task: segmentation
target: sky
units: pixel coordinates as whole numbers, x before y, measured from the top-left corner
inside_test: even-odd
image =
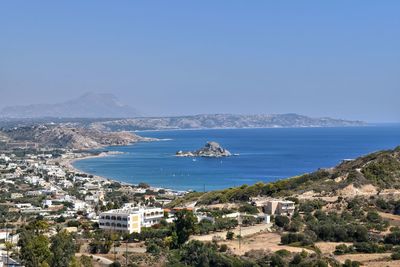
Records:
[[[5,0],[0,2],[0,106],[61,102],[88,92],[112,93],[123,102],[136,108],[144,114],[158,116],[218,113],[252,114],[297,113],[312,116],[326,116],[348,119],[358,119],[370,122],[400,122],[400,1],[341,0],[333,1],[238,1],[234,0],[208,1],[93,1],[33,1]]]

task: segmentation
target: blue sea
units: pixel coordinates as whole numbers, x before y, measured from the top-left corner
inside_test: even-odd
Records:
[[[156,187],[161,187],[182,190],[208,191],[246,184],[250,185],[260,181],[268,182],[314,171],[320,168],[333,167],[344,159],[353,158],[383,149],[390,149],[400,145],[400,124],[385,125],[358,127],[320,128],[287,128],[251,129],[195,130],[158,131],[138,132],[142,136],[166,139],[162,141],[139,143],[127,146],[109,147],[105,150],[114,151],[120,151],[125,153],[101,158],[93,158],[76,161],[73,166],[85,172],[106,177],[120,181],[136,184],[144,182]],[[187,151],[196,150],[204,146],[207,141],[216,141],[231,152],[240,155],[227,158],[180,158],[174,156],[176,151],[181,150]]]

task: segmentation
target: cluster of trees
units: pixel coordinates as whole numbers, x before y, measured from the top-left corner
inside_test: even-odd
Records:
[[[364,175],[366,179],[367,179],[374,184],[382,188],[399,188],[400,186],[397,178],[399,173],[400,165],[399,160],[389,155],[382,155],[380,158],[370,163],[363,167],[361,171]]]
[[[148,228],[141,233],[133,233],[131,237],[135,236],[142,240],[146,240],[145,241],[147,252],[154,254],[160,254],[161,252],[165,253],[170,250],[179,248],[188,241],[190,235],[194,234],[197,222],[197,219],[194,215],[192,211],[185,210],[181,210],[176,213],[176,219],[172,225],[164,224],[160,228],[156,229],[152,228]]]
[[[197,196],[199,199],[198,203],[203,204],[221,203],[234,202],[248,202],[251,197],[255,197],[260,195],[271,196],[279,196],[290,195],[291,190],[303,189],[307,186],[308,190],[317,188],[311,188],[311,183],[316,187],[320,186],[320,183],[312,183],[316,181],[320,181],[332,178],[332,176],[329,172],[322,170],[315,171],[316,172],[274,182],[266,184],[261,182],[250,186],[246,185],[217,191],[213,191]]]
[[[43,233],[47,228],[47,224],[42,221],[36,221],[35,223],[20,232],[20,236],[18,244],[21,248],[19,257],[25,267],[43,267],[47,266],[56,267],[67,267],[75,260],[74,255],[77,249],[73,236],[64,230],[59,230],[53,237],[49,238]]]
[[[287,231],[292,232],[283,235],[281,241],[285,244],[297,243],[306,244],[311,244],[316,241],[349,242],[357,242],[360,246],[371,239],[369,229],[376,229],[382,231],[388,228],[388,223],[381,218],[378,213],[374,211],[364,212],[363,209],[356,200],[349,203],[348,207],[349,211],[345,211],[341,213],[333,212],[325,212],[319,209],[311,212],[307,212],[302,216],[297,212],[292,216],[291,220],[285,216],[275,216],[275,225],[282,228]],[[302,207],[309,211],[311,207],[319,207],[318,201],[308,202]],[[394,232],[386,238],[396,240],[397,233]],[[303,229],[302,233],[297,233]],[[399,235],[400,238],[400,230]]]
[[[194,233],[197,234],[207,234],[211,232],[226,230],[228,230],[234,228],[238,225],[238,221],[236,219],[230,218],[224,218],[220,217],[215,219],[215,223],[210,220],[206,219],[201,220],[195,227],[195,229]]]
[[[207,208],[201,208],[196,211],[199,212],[206,213],[208,217],[209,216],[214,218],[219,217],[224,217],[222,216],[231,213],[238,211],[237,210],[225,208],[220,209],[218,208],[209,209]]]
[[[387,200],[381,198],[371,199],[370,204],[371,204],[378,208],[380,210],[384,212],[391,213],[398,215],[400,215],[400,200],[393,199]]]
[[[357,242],[352,245],[347,246],[343,244],[336,246],[334,254],[339,255],[355,253],[382,253],[393,250],[393,245],[384,244],[380,244],[375,242]]]

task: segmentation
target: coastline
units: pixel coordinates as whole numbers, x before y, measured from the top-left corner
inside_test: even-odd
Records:
[[[76,173],[82,173],[88,175],[92,175],[94,179],[96,179],[103,182],[106,181],[111,181],[116,182],[121,184],[128,184],[109,178],[89,173],[88,173],[77,168],[73,165],[74,162],[87,159],[107,157],[113,155],[121,154],[124,152],[109,151],[107,152],[102,152],[97,155],[89,155],[91,154],[78,156],[76,155],[78,154],[74,153],[75,158],[65,158],[60,160],[59,162],[61,166],[65,167],[68,171]]]
[[[73,165],[74,162],[87,159],[96,158],[108,157],[114,155],[124,154],[124,152],[116,151],[105,151],[103,152],[102,152],[97,155],[81,155],[77,157],[71,158],[66,158],[62,159],[59,161],[60,165],[67,169],[69,171],[75,173],[80,173],[93,176],[93,180],[94,179],[100,182],[107,182],[105,181],[111,182],[118,183],[122,186],[136,186],[139,184],[134,184],[117,180],[115,178],[111,178],[93,174],[83,171],[77,168]],[[162,189],[167,191],[176,192],[189,192],[186,190],[177,190],[169,188],[159,187],[155,187],[150,185],[150,189]],[[74,157],[78,155],[74,153]]]
[[[185,131],[208,130],[230,130],[263,129],[293,129],[316,128],[341,128],[364,127],[374,127],[378,124],[368,123],[364,125],[348,125],[326,126],[320,126],[316,125],[306,126],[295,126],[291,127],[281,126],[259,127],[217,127],[209,128],[205,127],[195,128],[163,128],[147,129],[141,130],[143,129],[131,130],[127,130],[125,131],[134,133],[149,132],[154,132]],[[395,124],[399,124],[397,123],[392,123]],[[159,140],[163,141],[162,139]]]
[[[337,157],[337,161],[333,162],[331,162],[332,153],[329,153],[329,158],[327,157],[328,153],[323,151],[327,150],[326,148],[322,149],[319,149],[319,146],[315,146],[316,150],[315,153],[311,153],[307,152],[306,154],[310,156],[311,157],[306,166],[307,167],[311,167],[307,169],[305,167],[301,166],[302,167],[297,167],[297,165],[295,165],[297,157],[293,158],[296,160],[292,160],[289,156],[289,162],[290,170],[295,170],[299,169],[299,171],[297,172],[292,171],[292,173],[286,174],[285,172],[284,176],[279,176],[280,173],[276,174],[277,173],[272,173],[272,175],[264,175],[264,177],[258,178],[259,177],[254,178],[250,177],[251,178],[245,177],[233,177],[235,178],[229,177],[225,173],[221,173],[217,174],[223,178],[218,177],[218,179],[215,179],[216,183],[212,182],[213,183],[209,185],[210,181],[215,181],[213,180],[206,180],[209,178],[205,178],[199,177],[204,180],[206,181],[202,182],[198,182],[199,186],[193,182],[191,182],[196,180],[190,178],[185,176],[192,176],[191,172],[190,175],[186,175],[186,173],[182,174],[178,173],[172,168],[169,170],[164,171],[159,171],[157,174],[156,181],[156,185],[153,184],[152,188],[153,187],[172,188],[172,190],[180,190],[189,191],[193,190],[198,191],[203,191],[204,189],[203,185],[206,184],[207,186],[207,191],[212,190],[215,188],[217,189],[221,189],[237,185],[238,183],[242,183],[242,184],[246,183],[251,184],[254,180],[255,182],[262,181],[269,181],[274,180],[281,179],[306,173],[312,172],[319,168],[323,167],[324,168],[329,168],[334,166],[344,159],[345,158],[354,158],[363,155],[371,153],[382,149],[386,149],[385,144],[387,143],[391,143],[391,139],[395,138],[396,133],[397,133],[399,128],[389,128],[391,129],[387,134],[385,130],[383,136],[379,130],[378,131],[374,130],[368,132],[372,134],[370,134],[364,135],[366,134],[363,129],[354,129],[354,133],[352,129],[349,133],[347,130],[340,131],[339,133],[340,135],[343,131],[343,137],[350,138],[354,138],[359,135],[358,134],[362,132],[364,137],[365,136],[366,136],[366,140],[372,140],[371,138],[375,136],[380,136],[389,137],[384,139],[385,140],[384,142],[378,141],[376,145],[371,145],[371,148],[365,148],[363,145],[362,147],[357,145],[354,146],[354,151],[359,151],[356,155],[352,155],[355,153],[348,154],[348,152],[344,153],[344,151],[348,151],[350,149],[346,146],[341,147],[337,148],[337,146],[330,146],[331,142],[335,142],[331,144],[333,144],[340,141],[341,139],[340,140],[336,140],[330,141],[326,144],[328,144],[328,149],[331,149],[334,153],[338,153],[343,154],[343,156],[339,156]],[[142,160],[144,161],[145,159],[141,159],[142,156],[140,154],[136,156],[135,156],[138,161],[137,160],[137,164],[133,165],[131,170],[127,170],[128,171],[123,170],[127,173],[125,176],[125,173],[121,172],[123,174],[117,174],[112,171],[101,172],[97,173],[97,169],[95,167],[96,164],[92,166],[92,162],[96,161],[98,165],[102,166],[104,162],[105,161],[109,162],[114,161],[118,161],[120,157],[119,157],[115,157],[114,159],[102,159],[96,160],[86,162],[89,164],[89,162],[90,162],[91,167],[90,168],[86,167],[85,168],[86,164],[85,162],[77,164],[76,163],[77,160],[81,160],[91,158],[95,158],[108,156],[112,154],[113,153],[108,153],[106,152],[100,153],[101,151],[105,151],[109,149],[118,151],[120,149],[113,147],[115,148],[108,148],[106,147],[102,150],[95,150],[98,152],[92,153],[89,151],[82,151],[80,154],[79,152],[75,153],[66,154],[68,158],[69,164],[65,164],[63,165],[68,165],[69,169],[75,172],[82,173],[84,173],[95,176],[100,179],[102,180],[113,181],[117,182],[120,184],[127,184],[135,186],[140,182],[145,182],[151,185],[152,185],[153,180],[151,179],[129,179],[128,175],[132,175],[132,170],[134,171],[138,168],[140,168],[137,170],[141,171],[145,168],[143,167],[137,167],[137,165],[141,166],[140,165]],[[158,151],[160,148],[162,152],[163,151],[165,150],[168,152],[172,151],[176,151],[176,149],[171,150],[169,146],[173,147],[172,148],[176,147],[181,148],[179,144],[180,142],[179,135],[176,136],[174,135],[165,134],[161,135],[154,134],[154,136],[159,136],[163,137],[174,136],[174,139],[176,139],[176,142],[168,144],[160,144],[161,149],[160,147],[159,149],[159,145],[152,145],[152,147],[149,151]],[[290,146],[286,145],[281,148],[278,149],[280,150],[271,150],[270,146],[261,151],[267,151],[267,149],[270,149],[268,153],[274,153],[278,156],[276,157],[283,160],[286,160],[285,153],[281,154],[280,155],[281,151],[292,151],[292,146]],[[148,168],[154,168],[159,166],[154,164],[159,163],[163,165],[165,161],[168,168],[169,161],[173,161],[175,160],[171,159],[172,155],[171,153],[171,157],[166,157],[166,159],[162,158],[163,159],[158,159],[155,161],[147,163],[148,162],[144,163],[147,167]],[[189,167],[198,168],[198,166],[203,167],[196,163],[191,163],[193,162],[188,160],[188,162],[182,161],[177,161],[178,166],[180,163],[178,162],[183,162],[184,167],[189,166]],[[256,165],[254,160],[258,160],[259,156],[260,157],[258,153],[249,152],[254,153],[250,155],[256,155],[256,157],[251,157],[252,162],[251,163],[253,167],[251,168],[258,168],[258,165]],[[277,136],[274,136],[280,133],[275,133],[272,137],[268,137],[261,140],[266,140],[269,142],[273,142],[269,140],[273,140]],[[262,168],[267,168],[268,172],[270,167],[271,168],[276,167],[274,164],[273,160],[268,161],[273,163],[272,164],[267,166]],[[321,161],[321,162],[317,165],[321,167],[314,167],[310,165],[314,165],[312,160]],[[226,166],[231,167],[227,165],[229,164],[224,164],[223,166],[218,164],[213,164],[215,165],[219,165],[214,168],[215,169],[219,168],[223,168]],[[123,149],[123,151],[132,151],[137,149],[133,147],[132,147],[127,150]],[[198,139],[196,133],[193,140],[201,139],[201,141],[203,137],[199,137]],[[298,152],[299,155],[303,155],[303,149],[300,149]],[[215,135],[210,132],[208,132],[203,135],[207,136],[209,134],[213,136]],[[257,149],[261,149],[258,143],[255,147]],[[89,172],[82,171],[82,170],[78,168],[81,167],[85,170],[85,169]],[[192,135],[190,133],[188,140],[192,140],[190,139]],[[246,153],[241,153],[242,156],[246,156]],[[322,155],[322,157],[316,157],[316,155]],[[128,158],[126,162],[131,163]],[[148,178],[144,175],[142,174],[143,178]],[[232,182],[231,181],[237,179],[239,182],[236,181]],[[391,149],[391,146],[388,146],[387,149]],[[182,180],[182,184],[178,184],[177,182],[181,182]],[[205,176],[209,174],[205,172],[205,173],[204,177]],[[321,135],[320,134],[318,130],[318,134],[317,136]],[[306,133],[300,132],[306,135],[308,134]],[[247,136],[246,132],[243,136]],[[174,173],[177,173],[176,177],[175,177]],[[241,135],[238,136],[234,135],[237,137],[241,137]],[[121,157],[125,159],[126,161],[125,156]],[[165,183],[162,179],[165,178]],[[333,133],[337,134],[335,130]],[[189,134],[184,133],[185,136]],[[271,158],[269,155],[267,159]],[[280,152],[279,153],[275,153],[276,151]],[[325,133],[322,133],[325,137]],[[124,165],[122,168],[126,168]],[[289,169],[286,166],[285,169]],[[129,171],[131,171],[131,174],[129,174]],[[193,177],[196,175],[194,173]],[[294,143],[297,144],[297,141]],[[104,176],[99,176],[99,175],[103,175]],[[258,136],[258,132],[254,132],[257,133]],[[250,141],[250,145],[252,145],[251,143]],[[376,143],[372,142],[372,144]],[[122,149],[121,147],[120,152]],[[205,164],[202,165],[206,166]],[[280,166],[277,166],[278,167],[280,168]],[[296,138],[298,138],[297,135]],[[175,164],[175,162],[172,163]],[[286,162],[285,165],[287,165]],[[227,170],[230,171],[230,169]],[[253,171],[253,169],[250,170]],[[275,171],[275,169],[272,170]],[[358,127],[353,127],[356,128]],[[381,138],[376,138],[379,139]],[[307,145],[309,144],[308,142]],[[154,152],[157,153],[159,152]],[[196,164],[198,165],[193,165]],[[160,167],[161,168],[164,166]],[[210,177],[212,176],[211,174]],[[157,178],[160,177],[159,179]],[[145,180],[147,181],[142,181]],[[175,182],[170,182],[173,181]]]

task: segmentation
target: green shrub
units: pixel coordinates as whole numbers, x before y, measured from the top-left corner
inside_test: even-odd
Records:
[[[288,217],[287,216],[277,215],[275,218],[275,225],[277,225],[279,227],[284,227],[288,225],[290,221]]]

